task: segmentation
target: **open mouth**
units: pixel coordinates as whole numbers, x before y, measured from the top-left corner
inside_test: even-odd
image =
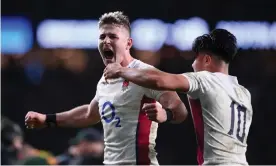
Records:
[[[105,50],[104,53],[104,57],[107,59],[111,59],[115,56],[114,55],[113,51],[109,50]]]

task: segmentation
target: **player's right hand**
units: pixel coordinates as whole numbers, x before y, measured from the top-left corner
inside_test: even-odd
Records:
[[[26,128],[31,129],[37,128],[41,128],[46,127],[46,122],[45,124],[46,119],[46,115],[44,114],[43,114],[36,112],[30,111],[26,114],[25,118],[25,122]]]

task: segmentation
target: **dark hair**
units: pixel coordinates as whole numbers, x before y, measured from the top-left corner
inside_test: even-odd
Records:
[[[100,28],[102,25],[108,24],[112,24],[124,26],[129,32],[129,34],[131,30],[130,26],[130,22],[128,16],[124,15],[123,12],[119,11],[114,11],[116,12],[111,12],[103,14],[99,19],[99,22],[98,23]]]
[[[235,56],[238,50],[236,37],[231,33],[228,31],[224,29],[216,29],[207,34],[205,34],[196,38],[193,43],[192,50],[197,54],[201,52],[205,52],[215,56],[219,58],[227,63],[231,62]]]

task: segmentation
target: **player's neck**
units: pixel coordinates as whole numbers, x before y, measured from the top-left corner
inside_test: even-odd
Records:
[[[222,73],[228,75],[229,74],[228,70],[228,66],[223,66],[225,67],[215,67],[211,69],[210,68],[210,72],[217,72]]]
[[[228,69],[229,69],[229,65],[226,63],[215,63],[217,64],[210,65],[208,71],[213,72],[217,72],[222,73],[228,75],[229,74]]]
[[[126,54],[128,55],[125,55],[122,62],[121,61],[121,66],[125,67],[129,65],[134,59],[130,54]]]
[[[222,68],[217,71],[218,72],[228,75],[229,74],[228,69],[229,68]]]

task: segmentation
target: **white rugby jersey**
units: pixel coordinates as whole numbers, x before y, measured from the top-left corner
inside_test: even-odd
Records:
[[[182,75],[188,79],[190,87],[189,91],[187,92],[197,137],[198,149],[198,153],[197,160],[200,165],[221,165],[219,164],[228,165],[248,165],[245,154],[247,149],[247,138],[252,119],[253,112],[251,102],[251,96],[248,90],[242,86],[238,84],[237,78],[233,76],[222,74],[224,73],[212,73],[205,71],[200,72],[186,73]]]
[[[141,109],[144,103],[151,103],[159,99],[163,92],[161,91],[152,90],[139,86],[121,78],[106,81],[104,77],[102,77],[97,86],[96,99],[99,104],[99,112],[101,116],[101,120],[103,125],[105,146],[104,153],[104,164],[110,165],[111,164],[121,165],[119,164],[135,165],[139,164],[148,165],[158,165],[155,149],[155,140],[157,136],[158,123],[149,120]],[[152,68],[154,67],[135,59],[127,66],[130,68]]]

